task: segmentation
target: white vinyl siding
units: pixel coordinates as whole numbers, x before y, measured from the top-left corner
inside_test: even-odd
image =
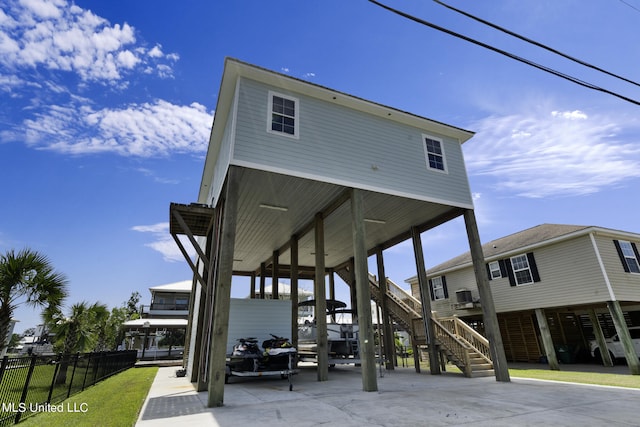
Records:
[[[426,130],[416,128],[347,108],[327,100],[322,100],[279,89],[280,94],[298,100],[299,114],[299,140],[273,132],[265,132],[267,125],[269,91],[274,88],[242,77],[240,83],[233,155],[232,163],[290,175],[318,180],[412,198],[464,207],[472,207],[471,195],[460,142],[454,139],[440,135],[433,136],[441,139],[446,158],[448,174],[428,169],[425,165],[422,135]]]

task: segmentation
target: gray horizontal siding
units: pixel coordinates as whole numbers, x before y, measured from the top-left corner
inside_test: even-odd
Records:
[[[491,286],[497,311],[504,312],[540,308],[546,308],[567,305],[585,304],[604,301],[608,298],[607,287],[590,240],[588,236],[583,236],[578,238],[539,248],[533,251],[541,281],[532,284],[514,287],[510,286],[507,278],[498,279],[491,281]]]
[[[640,301],[640,274],[629,273],[625,272],[621,261],[619,257],[613,242],[613,238],[602,236],[596,236],[596,243],[600,252],[602,260],[616,299],[622,301]],[[636,245],[640,246],[640,242],[634,242]],[[620,239],[624,241],[629,239]]]
[[[231,158],[232,145],[234,127],[233,114],[230,114],[225,125],[224,135],[221,143],[219,153],[216,159],[216,163],[214,169],[214,173],[208,197],[208,204],[215,205],[214,199],[218,197],[222,189]],[[236,102],[235,99],[231,107],[231,109],[235,107]]]
[[[541,281],[532,284],[514,287],[510,286],[508,278],[499,278],[489,281],[497,312],[507,312],[540,308],[546,308],[603,302],[609,299],[609,293],[589,236],[580,237],[533,250]],[[479,295],[471,266],[445,274],[450,298],[449,304],[455,304],[455,291],[464,288],[472,291],[473,296]],[[443,302],[432,305],[434,309],[440,314],[448,312]],[[630,300],[640,300],[640,274],[638,280],[635,293]],[[418,289],[415,281],[412,285],[413,293]],[[456,311],[460,315],[464,315],[463,311]],[[609,259],[608,263],[615,261]]]
[[[471,197],[461,147],[458,141],[428,131],[399,124],[390,120],[384,120],[325,101],[271,88],[250,80],[242,79],[239,92],[233,157],[235,161],[265,166],[277,170],[285,170],[296,176],[323,177],[329,182],[361,184],[361,188],[377,189],[394,194],[414,195],[420,200],[440,200],[459,205],[471,205]],[[298,98],[300,110],[300,124],[299,139],[267,133],[268,89]],[[442,138],[446,157],[448,174],[427,170],[422,138],[423,133]]]

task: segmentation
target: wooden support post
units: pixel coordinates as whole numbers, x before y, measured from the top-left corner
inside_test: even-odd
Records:
[[[358,322],[357,297],[356,282],[354,267],[354,260],[352,257],[349,261],[349,271],[350,301],[352,312],[352,322],[354,325],[359,323]]]
[[[208,232],[207,238],[206,256],[204,260],[203,275],[207,279],[202,287],[200,297],[201,298],[196,340],[198,359],[193,366],[198,366],[197,379],[197,383],[196,388],[198,392],[208,390],[209,384],[211,328],[212,321],[214,284],[216,277],[216,262],[218,258],[219,244],[219,228],[221,207],[216,208],[216,215],[215,226]]]
[[[413,354],[414,362],[414,366],[416,373],[421,373],[421,369],[420,364],[421,360],[420,359],[420,351],[419,346],[412,342]]]
[[[218,265],[219,269],[215,288],[213,330],[211,344],[211,364],[207,407],[218,407],[224,404],[224,388],[226,369],[226,346],[228,334],[231,286],[233,271],[233,259],[236,233],[237,211],[239,183],[239,172],[236,166],[230,166],[227,175],[226,189],[224,202]]]
[[[552,339],[547,320],[545,313],[543,309],[535,309],[536,318],[541,335],[542,341],[550,370],[560,370],[558,361],[556,356],[554,344]]]
[[[510,378],[502,339],[496,314],[494,302],[486,272],[485,262],[474,212],[471,208],[464,211],[464,217],[476,282],[478,287],[482,310],[486,337],[489,341],[494,370],[497,381],[509,382]]]
[[[329,298],[330,300],[334,300],[336,299],[335,292],[335,273],[333,269],[329,269]],[[332,312],[331,317],[331,321],[335,323],[336,321],[336,314]]]
[[[278,300],[279,298],[279,253],[277,250],[273,252],[272,273],[272,300]]]
[[[432,375],[441,373],[438,358],[438,352],[432,319],[430,295],[427,278],[422,245],[420,233],[417,227],[411,227],[411,233],[415,258],[422,310],[423,320],[426,333],[426,339],[428,347],[430,370]]]
[[[255,295],[256,277],[256,273],[254,272],[252,272],[250,278],[250,298],[253,299],[255,298],[256,294]]]
[[[291,315],[292,315],[291,322],[291,342],[293,346],[297,348],[298,344],[298,310],[299,298],[298,285],[299,267],[298,236],[294,234],[291,238],[290,257],[290,277],[291,299],[292,306]]]
[[[354,255],[354,265],[356,285],[357,304],[359,319],[359,351],[362,367],[362,377],[363,391],[378,391],[375,365],[375,346],[371,310],[371,300],[368,276],[367,249],[365,242],[365,232],[363,198],[362,190],[352,188],[351,199],[352,228]]]
[[[384,352],[386,359],[386,370],[393,370],[394,366],[395,342],[393,334],[393,328],[389,311],[388,302],[388,285],[384,265],[383,251],[381,247],[377,247],[376,253],[378,281],[380,290],[380,305],[382,313],[382,318],[378,320],[379,329],[382,333],[384,348]]]
[[[608,301],[607,305],[619,339],[623,349],[629,370],[632,375],[640,375],[640,364],[639,357],[635,350],[619,301]]]
[[[265,299],[265,295],[266,269],[266,263],[262,262],[260,265],[260,299]]]
[[[322,213],[317,213],[315,219],[315,275],[314,286],[315,308],[315,314],[317,337],[317,381],[328,381],[328,357],[327,320],[325,270],[325,265],[324,220]]]
[[[601,359],[604,366],[611,367],[613,366],[613,361],[610,353],[608,349],[606,344],[606,340],[600,324],[596,313],[594,309],[589,309],[589,317],[592,324],[593,332],[595,336],[598,347],[600,351]]]

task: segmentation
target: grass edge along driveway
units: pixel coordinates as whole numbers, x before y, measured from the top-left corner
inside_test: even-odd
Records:
[[[143,404],[158,370],[158,367],[146,367],[142,368],[130,368],[103,381],[63,401],[61,405],[52,405],[63,409],[61,413],[45,410],[23,419],[18,425],[22,427],[39,426],[63,426],[67,427],[78,426],[111,426],[118,427],[135,425]]]

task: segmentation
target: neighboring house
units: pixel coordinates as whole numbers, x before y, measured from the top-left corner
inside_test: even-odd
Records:
[[[199,341],[189,356],[187,369],[199,390],[209,389],[209,407],[222,405],[225,349],[207,344],[226,337],[229,312],[229,289],[233,276],[268,277],[274,284],[281,278],[315,280],[315,295],[326,295],[325,276],[334,272],[346,278],[357,303],[360,332],[363,385],[365,391],[377,390],[370,305],[367,255],[376,252],[381,270],[383,251],[407,239],[418,241],[421,233],[463,215],[471,238],[478,240],[472,198],[461,146],[473,136],[472,132],[227,57],[220,87],[198,199],[190,205],[172,203],[170,207],[170,231],[192,269],[196,280],[191,338]],[[179,235],[186,235],[199,253],[194,262],[182,245]],[[318,361],[318,381],[328,378],[328,362],[321,354]],[[323,321],[319,321],[318,348],[326,347]],[[316,312],[324,311],[325,299],[316,297]],[[213,326],[205,313],[213,313]],[[296,341],[296,331],[292,329],[292,342]],[[272,298],[279,298],[275,287]],[[415,256],[417,264],[423,256]]]
[[[29,355],[33,354],[40,355],[50,355],[54,354],[52,341],[53,335],[44,324],[36,325],[33,335],[27,335],[22,337],[16,350],[19,350],[19,353],[23,355]]]
[[[545,350],[543,330],[549,329],[552,344],[561,362],[589,359],[589,340],[598,337],[598,327],[607,338],[619,333],[616,321],[628,327],[640,325],[640,234],[592,226],[544,224],[483,244],[486,272],[490,283],[507,359],[511,361],[537,362],[550,355]],[[482,302],[479,296],[470,255],[466,253],[427,270],[432,311],[436,311],[438,317],[457,316],[482,330]],[[417,278],[408,279],[413,295],[419,295]]]
[[[181,318],[188,319],[189,302],[192,288],[192,280],[178,282],[149,288],[151,295],[151,305],[142,305],[141,314],[141,318]]]
[[[140,312],[141,318],[128,321],[124,323],[125,331],[125,341],[121,347],[128,349],[138,349],[138,357],[162,357],[167,356],[167,350],[158,350],[158,345],[162,339],[168,333],[175,330],[186,330],[189,316],[189,306],[192,284],[192,280],[188,280],[149,288],[151,295],[151,305],[142,305]],[[177,356],[182,347],[172,353]]]

